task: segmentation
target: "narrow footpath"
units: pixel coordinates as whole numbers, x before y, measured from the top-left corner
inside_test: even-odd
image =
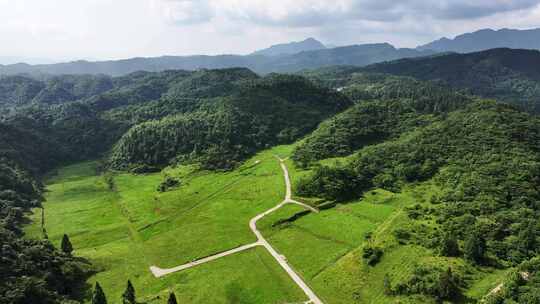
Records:
[[[310,206],[294,200],[292,198],[291,184],[288,170],[283,159],[278,158],[283,172],[286,186],[286,192],[285,199],[278,205],[258,215],[249,221],[249,227],[257,238],[257,242],[236,248],[188,263],[169,269],[162,269],[152,265],[150,269],[154,276],[158,278],[169,274],[187,269],[206,263],[213,261],[217,259],[253,248],[257,246],[263,246],[274,258],[293,280],[303,291],[310,300],[304,303],[322,304],[323,303],[311,289],[293,269],[288,263],[285,256],[279,254],[268,242],[257,228],[257,222],[266,216],[281,208],[287,204],[297,204],[313,212],[318,212],[318,210]]]

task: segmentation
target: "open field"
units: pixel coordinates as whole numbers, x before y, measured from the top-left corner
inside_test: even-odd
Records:
[[[152,303],[161,303],[170,291],[175,291],[181,303],[288,303],[306,300],[302,292],[264,249],[259,247],[158,279],[152,276],[148,268],[152,264],[164,268],[176,266],[203,257],[256,241],[247,224],[252,217],[278,204],[283,198],[285,188],[279,163],[274,155],[287,156],[292,146],[281,146],[257,155],[233,172],[223,173],[200,172],[189,167],[169,168],[160,173],[136,176],[124,173],[115,174],[112,189],[96,171],[94,161],[64,167],[47,181],[47,201],[45,205],[45,225],[49,238],[58,246],[64,232],[69,235],[79,256],[89,259],[100,270],[90,281],[100,281],[112,304],[118,302],[128,279],[132,279],[140,300]],[[386,274],[396,281],[406,279],[416,264],[423,263],[462,266],[458,260],[436,257],[435,253],[419,245],[398,244],[392,232],[409,224],[409,219],[403,207],[427,203],[434,187],[429,184],[408,187],[400,194],[377,189],[367,192],[361,200],[337,206],[317,214],[309,213],[292,218],[306,210],[299,205],[287,205],[259,222],[258,226],[268,240],[326,303],[387,303],[398,300],[402,303],[426,302],[424,298],[390,298],[384,295],[382,283]],[[465,294],[472,298],[481,298],[505,272],[487,270],[473,273],[476,283]],[[361,259],[361,248],[367,244],[384,248],[383,259],[374,267],[366,266]],[[160,193],[155,190],[165,175],[181,177],[182,186],[169,192]],[[34,212],[34,224],[27,227],[26,232],[30,237],[40,237],[41,212]],[[287,161],[292,182],[309,173],[295,168],[291,161]]]
[[[179,299],[189,303],[228,303],[233,298],[256,300],[260,303],[293,302],[303,300],[303,294],[292,282],[268,253],[259,248],[161,279],[155,279],[147,268],[151,265],[169,267],[255,241],[255,237],[248,228],[249,218],[281,202],[284,192],[284,186],[281,169],[273,155],[282,151],[278,149],[259,154],[239,169],[229,173],[181,172],[172,169],[168,174],[182,174],[183,185],[177,190],[161,194],[155,190],[163,178],[162,174],[135,176],[128,173],[115,176],[115,188],[110,190],[103,177],[96,175],[95,164],[91,162],[74,165],[61,169],[57,175],[48,180],[48,191],[45,206],[45,225],[50,239],[57,245],[65,232],[69,235],[76,250],[75,254],[90,259],[101,271],[91,279],[102,284],[110,299],[119,299],[127,279],[132,279],[141,299],[148,300],[172,290],[176,291]],[[40,211],[34,214],[34,224],[28,227],[27,232],[30,236],[39,237]]]

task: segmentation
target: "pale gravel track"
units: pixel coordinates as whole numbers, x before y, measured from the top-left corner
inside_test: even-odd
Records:
[[[156,266],[151,266],[150,269],[154,276],[158,278],[176,272],[191,268],[230,255],[250,249],[257,246],[263,246],[274,258],[287,273],[291,278],[303,291],[309,299],[306,303],[319,304],[323,303],[314,292],[293,269],[288,263],[285,256],[279,254],[264,237],[257,227],[257,222],[266,216],[276,211],[287,204],[294,204],[299,205],[313,212],[318,212],[318,210],[306,204],[296,201],[292,199],[292,192],[290,179],[288,170],[283,159],[278,158],[283,172],[286,186],[286,192],[285,199],[278,205],[258,215],[249,221],[249,227],[256,236],[258,240],[257,242],[236,248],[191,262],[169,269],[162,269]]]

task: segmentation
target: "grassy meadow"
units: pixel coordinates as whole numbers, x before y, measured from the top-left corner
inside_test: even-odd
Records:
[[[170,169],[158,174],[140,175],[121,173],[114,176],[114,188],[110,190],[103,176],[96,175],[96,162],[87,162],[62,168],[48,180],[45,208],[45,225],[49,238],[58,246],[64,233],[68,234],[74,246],[76,255],[89,259],[99,270],[90,282],[99,281],[112,303],[118,303],[128,278],[132,279],[140,300],[152,303],[165,302],[164,296],[170,291],[175,291],[180,301],[186,303],[230,303],[238,300],[261,303],[273,303],[296,302],[304,299],[303,294],[265,250],[258,248],[160,279],[153,278],[148,267],[154,265],[164,268],[176,266],[197,258],[209,255],[255,241],[255,237],[248,228],[248,221],[257,214],[272,207],[281,201],[284,195],[284,184],[281,170],[274,154],[284,152],[282,147],[258,155],[233,172],[223,173],[200,172],[190,168]],[[166,174],[180,177],[183,183],[178,189],[164,193],[157,192],[157,187]],[[40,232],[41,212],[35,212],[33,224],[27,227],[27,234],[31,237],[42,237]]]
[[[142,175],[120,173],[114,174],[114,186],[110,187],[103,176],[96,174],[96,162],[86,162],[62,168],[48,179],[45,208],[45,227],[50,239],[58,246],[64,232],[70,236],[76,254],[91,261],[98,271],[89,282],[100,281],[111,303],[119,303],[127,280],[133,281],[139,300],[149,303],[165,303],[169,291],[175,291],[180,303],[290,303],[306,301],[303,293],[263,248],[256,248],[159,279],[154,278],[148,269],[152,265],[166,268],[256,241],[247,224],[251,218],[281,202],[284,196],[284,182],[279,164],[274,155],[288,156],[293,146],[281,146],[258,154],[235,171],[223,173],[199,171],[192,167],[167,168],[161,173]],[[383,292],[383,277],[388,274],[395,281],[406,278],[418,263],[460,264],[457,260],[436,257],[435,253],[418,245],[398,244],[393,231],[410,224],[404,208],[416,204],[427,204],[436,187],[428,183],[409,187],[399,194],[377,189],[369,192],[359,201],[343,204],[316,214],[311,213],[292,218],[304,210],[298,205],[288,205],[260,221],[259,228],[275,248],[282,253],[325,303],[430,303],[424,298],[389,298]],[[493,283],[504,276],[504,272],[486,271],[471,273],[476,282],[466,296],[478,299],[493,287]],[[361,259],[361,249],[365,244],[384,248],[384,254],[377,266],[367,266]],[[159,194],[157,187],[165,176],[181,177],[181,187]],[[38,209],[33,216],[34,222],[25,230],[30,237],[41,238],[41,213]],[[291,161],[287,161],[293,183],[310,171],[296,169]],[[424,225],[433,225],[427,218]]]

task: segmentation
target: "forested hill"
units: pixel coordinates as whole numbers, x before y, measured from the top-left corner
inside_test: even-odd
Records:
[[[83,259],[72,256],[70,247],[66,245],[62,251],[56,248],[46,238],[47,232],[43,229],[44,240],[29,240],[24,238],[23,225],[29,223],[26,214],[33,208],[40,207],[43,199],[41,184],[36,177],[61,164],[67,155],[55,140],[51,140],[46,132],[35,130],[30,126],[18,126],[0,122],[0,278],[0,303],[71,303],[75,300],[80,300],[87,290],[86,280],[93,273],[89,263]]]
[[[261,74],[290,72],[294,72],[304,69],[335,65],[350,65],[361,66],[389,60],[430,55],[436,53],[432,51],[419,51],[412,49],[398,49],[386,43],[378,44],[355,45],[330,49],[314,50],[280,56],[249,55],[245,56],[237,55],[199,56],[168,56],[152,58],[135,58],[123,60],[94,62],[80,61],[55,64],[35,65],[20,64],[0,66],[0,75],[15,75],[19,74],[42,75],[83,74],[104,74],[114,76],[126,75],[138,71],[156,72],[174,69],[190,70],[209,69],[219,69],[237,67],[245,67]]]
[[[0,303],[73,303],[86,295],[86,279],[95,270],[85,261],[72,255],[68,245],[58,250],[46,239],[47,231],[43,230],[44,241],[25,240],[21,226],[27,221],[26,215],[32,208],[40,207],[43,197],[39,179],[45,173],[63,164],[102,157],[120,139],[112,152],[111,165],[118,168],[131,168],[135,166],[164,165],[174,162],[200,162],[208,169],[231,169],[250,154],[280,143],[290,143],[314,129],[321,121],[349,107],[351,103],[348,98],[332,90],[324,89],[299,76],[272,75],[262,78],[247,69],[189,71],[166,71],[158,73],[141,72],[117,78],[86,76],[65,76],[42,80],[24,77],[4,78],[0,123],[0,281]],[[48,96],[45,100],[38,96]]]
[[[407,224],[398,224],[394,235],[403,246],[414,244],[430,250],[440,257],[450,257],[452,261],[441,264],[459,277],[466,278],[468,274],[457,266],[461,261],[478,267],[515,268],[532,274],[534,278],[527,281],[517,274],[504,279],[505,283],[500,292],[495,292],[486,297],[486,303],[538,303],[540,287],[538,276],[540,268],[538,257],[540,202],[540,122],[537,117],[521,112],[510,106],[489,101],[471,103],[462,109],[447,114],[421,118],[411,110],[409,120],[420,121],[414,128],[410,128],[398,136],[384,136],[387,129],[374,125],[383,135],[373,132],[371,124],[364,125],[363,120],[370,117],[371,112],[356,109],[340,116],[314,133],[307,145],[297,149],[293,157],[301,166],[308,157],[315,159],[354,153],[343,161],[332,166],[316,166],[313,173],[299,182],[296,187],[299,195],[346,202],[363,196],[378,188],[394,192],[404,191],[424,182],[432,188],[433,193],[429,202],[405,208]],[[427,262],[409,279],[385,280],[384,285],[390,295],[425,295],[437,302],[447,299],[451,303],[460,303],[461,289],[470,288],[472,283],[466,279],[457,283],[452,292],[441,293],[442,280],[430,279],[441,273],[440,264]],[[351,142],[347,131],[327,132],[348,124],[356,127],[371,138],[362,138],[362,132]],[[388,103],[375,103],[369,106],[376,113]],[[336,144],[339,150],[330,150],[325,146]],[[334,138],[328,142],[328,133]]]
[[[350,101],[344,96],[331,90],[321,88],[301,77],[295,76],[272,75],[264,78],[245,82],[229,95],[205,100],[197,110],[135,125],[123,136],[113,150],[111,162],[114,167],[124,169],[139,165],[162,166],[174,161],[199,161],[207,168],[218,169],[228,169],[234,167],[240,161],[259,150],[279,144],[291,143],[315,128],[320,122],[336,113],[344,110],[351,105]]]
[[[324,122],[314,132],[307,136],[295,150],[294,159],[303,166],[315,161],[332,157],[346,156],[365,146],[391,139],[419,127],[428,125],[439,117],[464,107],[473,102],[473,98],[446,87],[405,77],[393,76],[381,74],[367,74],[363,73],[345,74],[336,73],[334,69],[329,72],[337,77],[330,80],[333,85],[343,86],[341,92],[357,103],[354,106]],[[325,83],[325,73],[311,74],[319,81]]]
[[[455,88],[468,90],[473,94],[488,98],[493,98],[517,105],[531,112],[540,113],[540,70],[536,67],[540,66],[540,51],[532,50],[493,49],[488,51],[466,54],[452,54],[413,59],[405,59],[392,62],[373,65],[361,70],[367,72],[375,72],[414,77],[421,80],[427,80],[440,81]]]
[[[112,79],[107,76],[71,76],[57,76],[42,80],[24,76],[12,76],[0,77],[0,105],[5,105],[18,106],[33,103],[56,104],[67,102],[90,97],[104,92],[113,88],[114,86]]]

